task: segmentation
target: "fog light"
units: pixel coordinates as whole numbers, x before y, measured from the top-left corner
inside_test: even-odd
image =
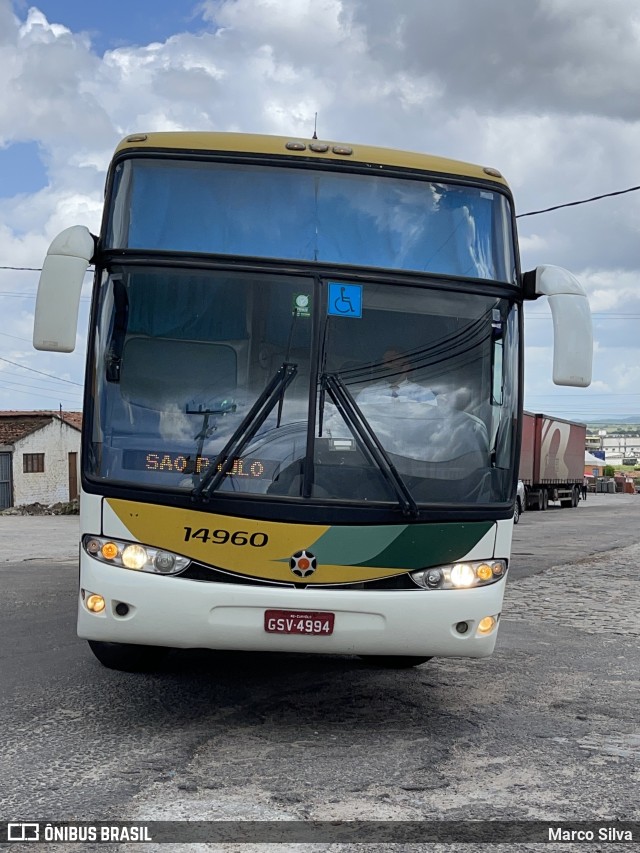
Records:
[[[139,570],[144,566],[147,561],[147,552],[142,546],[135,544],[130,544],[122,551],[122,561],[124,566],[130,569]]]
[[[119,554],[119,550],[116,544],[112,542],[106,542],[102,547],[101,552],[102,556],[108,560],[112,560]]]
[[[495,618],[491,616],[487,616],[480,620],[478,624],[478,633],[485,634],[490,633],[493,629],[496,623]]]
[[[497,562],[491,565],[492,571],[495,576],[501,576],[504,572],[505,567],[503,562]]]
[[[95,594],[90,594],[86,600],[86,606],[88,610],[95,613],[99,613],[105,609],[105,601],[103,597],[99,595]]]
[[[473,568],[467,564],[456,564],[451,571],[451,581],[454,586],[465,588],[473,585],[475,578],[475,574]]]
[[[469,626],[467,622],[462,621],[456,624],[456,631],[460,634],[464,634],[468,632]]]

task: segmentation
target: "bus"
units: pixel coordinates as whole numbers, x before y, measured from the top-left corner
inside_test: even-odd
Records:
[[[521,273],[512,193],[498,170],[443,158],[342,142],[214,132],[157,132],[131,134],[118,145],[108,170],[101,232],[95,236],[83,225],[70,226],[52,241],[41,271],[34,322],[34,347],[64,353],[75,348],[80,290],[89,265],[94,267],[83,411],[80,515],[81,531],[77,629],[103,666],[126,671],[152,670],[174,648],[357,656],[375,667],[411,667],[436,656],[482,658],[494,650],[509,566],[522,423],[523,303],[546,295],[554,325],[553,379],[557,384],[585,386],[591,381],[592,321],[584,288],[570,272],[552,265]]]

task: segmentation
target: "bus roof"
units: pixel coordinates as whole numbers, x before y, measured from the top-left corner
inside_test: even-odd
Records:
[[[148,149],[152,150],[238,152],[252,154],[284,155],[303,158],[316,157],[322,160],[348,161],[420,170],[430,173],[469,177],[485,181],[489,180],[506,186],[506,181],[496,169],[480,166],[445,158],[393,149],[330,141],[265,135],[218,132],[155,132],[131,134],[121,141],[116,149],[116,154],[129,149]]]

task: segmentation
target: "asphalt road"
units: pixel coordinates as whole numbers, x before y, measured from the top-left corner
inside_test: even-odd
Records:
[[[573,509],[560,507],[559,502],[549,504],[549,509],[543,512],[532,510],[523,513],[518,524],[514,529],[512,549],[511,578],[526,577],[553,566],[634,544],[640,540],[640,495],[614,494],[589,494],[588,498]]]
[[[166,670],[152,675],[122,674],[102,668],[74,633],[77,564],[64,556],[74,552],[77,523],[69,519],[0,518],[0,543],[22,537],[22,560],[0,560],[0,727],[3,743],[0,761],[0,817],[6,820],[195,819],[352,819],[399,820],[450,819],[638,820],[640,729],[638,722],[639,597],[635,569],[640,558],[640,497],[601,495],[574,509],[525,514],[514,532],[514,559],[496,653],[490,660],[434,660],[410,671],[373,671],[354,658],[176,652]],[[135,850],[179,850],[181,846],[136,845]],[[223,850],[269,849],[258,843],[254,846],[223,845]],[[317,843],[303,849],[342,850],[349,848]],[[34,560],[33,553],[49,544],[48,559]],[[65,530],[55,545],[52,530]],[[370,843],[367,853],[388,848]]]

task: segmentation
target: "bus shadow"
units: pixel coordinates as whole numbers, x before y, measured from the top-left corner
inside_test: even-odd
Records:
[[[405,670],[377,667],[355,656],[329,656],[256,652],[220,652],[205,650],[176,650],[171,652],[163,668],[145,676],[117,674],[120,678],[145,679],[145,689],[128,696],[127,702],[152,702],[156,708],[159,701],[169,721],[176,715],[219,723],[221,715],[226,719],[229,714],[231,727],[273,725],[277,729],[304,721],[305,727],[315,726],[321,731],[329,731],[333,726],[362,725],[380,730],[391,726],[406,731],[422,726],[427,718],[448,718],[458,706],[461,690],[473,695],[479,681],[477,667],[482,661],[462,660],[432,661]]]

